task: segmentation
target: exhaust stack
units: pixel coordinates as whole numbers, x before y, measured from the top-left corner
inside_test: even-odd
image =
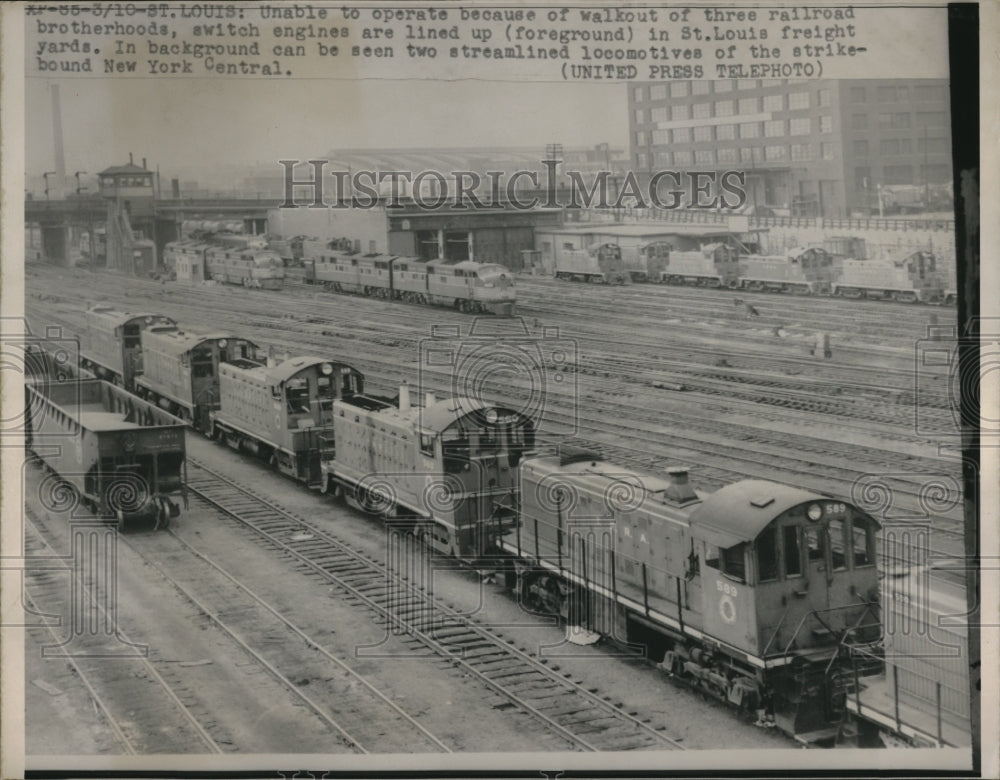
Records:
[[[685,503],[693,500],[697,500],[698,496],[689,482],[688,477],[689,471],[687,467],[673,467],[667,469],[669,485],[665,492],[668,498],[678,503]]]
[[[400,412],[409,412],[411,408],[409,388],[409,384],[405,381],[400,385],[399,396],[399,400],[398,404]]]
[[[427,392],[425,399],[425,408],[429,408],[436,403],[436,395],[432,392]]]

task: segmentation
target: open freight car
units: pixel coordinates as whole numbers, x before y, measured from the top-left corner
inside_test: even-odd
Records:
[[[185,487],[186,469],[185,426],[180,420],[111,384],[96,378],[55,383],[39,382],[25,385],[29,425],[27,446],[49,468],[70,485],[86,507],[97,515],[115,518],[121,531],[143,526],[163,528],[179,514],[178,497],[186,501]]]

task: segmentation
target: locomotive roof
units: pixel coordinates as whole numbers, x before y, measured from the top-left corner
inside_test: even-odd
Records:
[[[355,372],[360,373],[350,365],[334,359],[312,356],[297,356],[286,360],[275,366],[267,369],[267,374],[276,385],[291,378],[301,371],[319,364],[327,363],[333,366],[339,366],[346,367]]]
[[[459,420],[474,412],[494,409],[507,415],[513,411],[504,407],[465,397],[458,397],[438,401],[426,407],[414,407],[419,415],[419,424],[422,429],[438,433],[442,432]]]
[[[693,510],[690,519],[692,529],[708,542],[722,548],[732,547],[740,543],[753,541],[771,521],[791,508],[810,501],[826,500],[824,496],[805,490],[765,480],[744,480],[726,486],[703,498],[702,503]]]
[[[191,333],[183,331],[155,331],[147,333],[147,338],[155,337],[162,339],[163,352],[179,355],[185,353],[205,342],[221,339],[250,341],[242,337],[227,332],[207,333]]]
[[[147,312],[140,312],[136,313],[128,312],[124,312],[102,305],[97,305],[92,307],[87,311],[87,315],[93,317],[100,317],[113,323],[115,327],[126,325],[136,320],[168,320],[171,324],[176,324],[173,319],[159,313]]]

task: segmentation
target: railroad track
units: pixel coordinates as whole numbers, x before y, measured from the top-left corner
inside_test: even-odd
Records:
[[[116,741],[129,755],[201,752],[220,754],[234,749],[233,737],[199,705],[193,691],[186,687],[178,672],[157,661],[155,648],[147,648],[144,654],[103,606],[107,594],[93,591],[88,583],[78,583],[91,611],[90,616],[115,629],[113,637],[98,631],[76,632],[73,636],[73,655],[66,658]],[[25,605],[39,614],[62,615],[67,589],[66,577],[50,571],[29,569],[25,572]],[[30,507],[25,508],[25,557],[58,557],[50,543],[51,535]],[[57,647],[65,642],[49,622],[45,626]],[[137,652],[122,656],[123,649],[129,645]],[[86,617],[69,613],[69,620],[81,620]],[[203,746],[201,751],[191,750],[194,745]]]
[[[557,668],[523,650],[433,597],[419,582],[366,555],[249,488],[189,459],[188,488],[197,496],[257,536],[268,545],[285,553],[306,569],[339,587],[348,597],[372,612],[386,626],[448,661],[579,750],[684,749],[680,743],[642,718],[618,707],[591,688],[560,673]],[[427,562],[425,548],[411,540],[404,542],[418,559]]]

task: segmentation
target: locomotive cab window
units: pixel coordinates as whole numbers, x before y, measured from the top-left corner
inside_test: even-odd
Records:
[[[420,447],[421,453],[427,456],[434,456],[434,438],[433,434],[420,433]]]
[[[757,578],[758,582],[774,581],[778,579],[778,539],[776,530],[773,526],[765,529],[758,537],[755,543],[757,566]]]
[[[831,553],[831,561],[834,570],[843,570],[847,568],[847,556],[845,550],[845,525],[843,520],[839,519],[835,519],[830,522],[828,528],[829,541]]]
[[[308,382],[305,378],[300,379],[293,379],[286,381],[286,394],[287,408],[290,415],[311,413]]]
[[[785,526],[782,531],[782,540],[784,571],[786,577],[802,576],[801,536],[801,529],[797,526]]]
[[[807,556],[809,561],[822,561],[824,556],[823,543],[823,535],[820,528],[815,527],[805,528],[805,535]]]
[[[719,548],[715,546],[706,544],[704,554],[705,566],[716,569],[720,569],[720,561]]]
[[[874,561],[874,538],[873,529],[861,520],[855,519],[852,524],[853,558],[853,564],[855,568],[862,566],[872,565]]]
[[[741,543],[732,547],[722,549],[722,572],[728,577],[742,582],[746,582],[746,572],[745,557],[746,545]]]

